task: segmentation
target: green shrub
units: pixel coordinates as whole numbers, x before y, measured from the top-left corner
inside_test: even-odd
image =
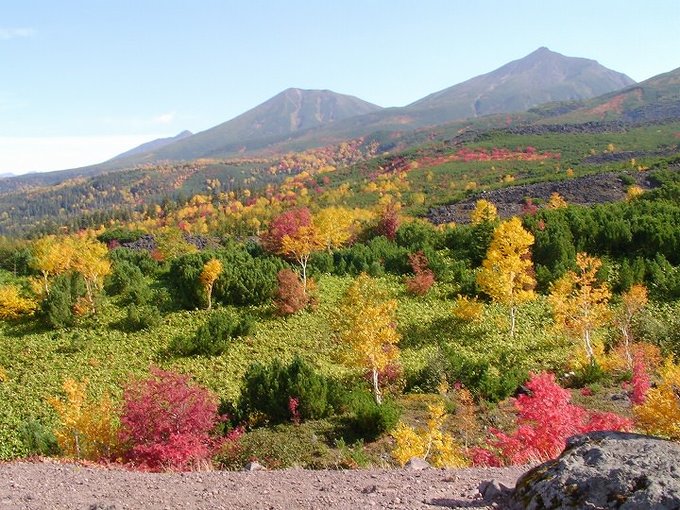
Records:
[[[221,250],[200,252],[182,256],[173,260],[168,274],[169,282],[180,305],[187,309],[196,308],[204,299],[203,289],[199,283],[199,277],[206,261],[217,258],[222,264],[223,270],[215,283],[213,291],[213,301],[228,305],[256,305],[268,302],[273,296],[277,287],[277,272],[287,265],[279,259],[266,256],[262,257],[254,257],[242,246],[231,246]]]
[[[146,282],[143,278],[139,280],[134,281],[125,289],[121,296],[121,302],[124,304],[131,304],[139,306],[143,306],[153,302],[156,303],[160,302],[156,298],[156,294]]]
[[[316,373],[312,367],[300,357],[296,357],[290,364],[286,365],[277,360],[267,365],[258,363],[251,365],[244,378],[244,382],[239,409],[242,416],[264,415],[268,420],[274,423],[281,423],[293,419],[290,407],[290,398],[297,399],[299,418],[303,420],[323,418],[331,413],[333,403],[329,397],[334,393],[330,388],[333,384],[326,378]]]
[[[84,295],[85,291],[83,279],[79,274],[74,273],[57,276],[52,282],[49,293],[42,302],[41,307],[42,316],[47,325],[54,329],[62,329],[71,326],[75,323],[75,317],[73,311],[73,307],[78,298]]]
[[[575,372],[568,374],[565,383],[568,387],[575,388],[583,388],[583,387],[602,382],[608,377],[607,373],[598,363],[589,363],[580,367]]]
[[[19,431],[21,437],[29,455],[54,456],[58,455],[60,450],[56,439],[52,431],[45,427],[37,419],[29,419],[21,424]]]
[[[247,432],[232,444],[228,443],[216,457],[216,462],[221,469],[232,470],[241,470],[249,461],[256,460],[269,469],[278,469],[294,467],[313,469],[327,468],[331,460],[331,451],[322,439],[323,435],[318,433],[318,422],[311,423],[298,426],[289,424],[257,429]]]
[[[172,354],[178,356],[217,356],[226,351],[230,343],[234,338],[248,336],[254,330],[254,319],[249,316],[241,316],[230,310],[219,310],[211,313],[206,323],[200,325],[193,337],[177,336],[172,342],[168,350]]]
[[[374,439],[396,427],[401,415],[401,409],[393,400],[385,399],[381,405],[376,403],[374,397],[370,392],[363,390],[356,390],[349,395],[349,410],[352,415],[350,425],[353,431],[358,436],[370,440]]]
[[[527,371],[521,367],[513,366],[509,363],[503,363],[503,356],[498,354],[497,365],[493,364],[486,358],[482,359],[466,355],[455,349],[449,349],[448,356],[449,369],[448,374],[448,380],[461,383],[479,397],[491,402],[498,402],[513,394],[517,389],[528,377]]]
[[[412,392],[433,393],[437,393],[442,380],[446,380],[448,368],[448,364],[446,359],[440,351],[438,351],[429,356],[424,367],[407,377],[406,386],[406,391]]]
[[[153,276],[159,271],[159,263],[153,259],[148,251],[144,250],[136,250],[120,247],[109,251],[109,259],[114,266],[119,263],[126,262],[138,267],[145,276]]]
[[[145,233],[140,230],[133,230],[122,227],[109,228],[97,237],[98,240],[103,243],[108,243],[112,241],[116,241],[120,243],[134,242],[141,238]]]
[[[124,329],[128,331],[133,332],[152,329],[158,326],[161,322],[161,315],[159,310],[156,306],[150,305],[143,305],[129,304],[126,309],[126,316],[123,322]]]
[[[121,260],[114,263],[111,272],[107,277],[105,286],[106,290],[109,295],[119,295],[125,293],[131,287],[140,283],[143,279],[142,271],[135,265],[131,262],[126,260]]]

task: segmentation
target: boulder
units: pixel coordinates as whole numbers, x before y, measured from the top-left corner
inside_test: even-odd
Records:
[[[517,482],[511,501],[510,508],[531,510],[546,509],[581,509],[586,508],[609,509],[680,509],[680,444],[649,436],[619,432],[594,432],[569,438],[565,449],[557,459],[543,463],[524,474]]]
[[[247,463],[243,469],[243,471],[250,471],[248,472],[257,471],[263,471],[267,469],[257,461],[252,461],[248,463]]]
[[[420,470],[427,469],[431,467],[429,463],[423,459],[416,457],[412,457],[403,467],[408,470]]]
[[[478,491],[480,495],[485,502],[491,502],[505,498],[511,493],[511,489],[503,484],[494,479],[490,480],[486,480],[481,482],[478,487]]]

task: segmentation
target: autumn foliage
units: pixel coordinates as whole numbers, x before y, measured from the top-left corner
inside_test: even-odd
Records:
[[[396,314],[397,302],[393,299],[389,299],[385,292],[381,290],[373,279],[363,272],[347,290],[338,307],[335,319],[335,327],[339,341],[344,349],[346,359],[349,364],[369,370],[372,375],[373,394],[378,405],[382,402],[379,375],[384,369],[398,358],[399,350],[397,346],[400,336],[396,328]]]
[[[429,262],[423,251],[419,251],[408,256],[409,263],[413,271],[414,275],[406,280],[406,286],[409,293],[420,296],[427,294],[434,283],[435,279],[434,273],[429,267]]]
[[[212,293],[214,284],[223,270],[223,266],[219,260],[213,258],[207,261],[204,265],[200,275],[199,276],[199,281],[205,292],[207,300],[207,307],[210,311],[212,307]]]
[[[680,366],[669,361],[660,369],[661,381],[657,386],[647,391],[642,405],[633,406],[637,425],[647,433],[666,437],[676,440],[680,439],[680,402],[678,396],[680,385]]]
[[[120,436],[121,441],[127,448],[127,458],[133,464],[149,470],[178,470],[189,469],[198,463],[208,461],[220,443],[210,435],[220,420],[217,410],[218,406],[217,398],[207,389],[191,384],[188,376],[152,367],[150,378],[134,381],[124,389]]]
[[[33,300],[23,297],[18,286],[14,285],[2,285],[0,288],[0,319],[7,320],[13,320],[23,316],[30,315],[36,310],[37,305]]]
[[[573,435],[599,430],[631,430],[632,421],[612,413],[602,413],[592,412],[571,403],[571,394],[556,383],[554,375],[549,373],[540,373],[532,376],[525,386],[529,393],[520,396],[514,401],[517,417],[516,430],[509,434],[496,430],[491,430],[494,437],[490,442],[488,449],[478,450],[474,456],[475,463],[491,465],[522,464],[534,461],[542,461],[554,458],[560,454],[565,446],[567,438]]]
[[[88,398],[87,393],[88,382],[71,379],[66,379],[63,384],[64,398],[52,397],[48,401],[58,415],[59,423],[54,433],[62,453],[69,457],[97,461],[105,459],[111,459],[117,449],[118,440],[117,433],[116,411],[108,394],[95,401]]]
[[[533,266],[530,254],[530,248],[534,242],[534,236],[523,228],[520,219],[515,217],[502,223],[494,230],[493,237],[481,269],[477,277],[477,281],[480,286],[493,300],[509,307],[510,311],[511,324],[510,333],[514,336],[516,307],[520,304],[534,299],[534,292],[535,280],[533,274]]]
[[[593,333],[595,329],[605,324],[611,315],[608,305],[611,293],[607,285],[598,281],[597,274],[602,264],[601,260],[584,253],[578,253],[576,259],[577,271],[569,271],[553,284],[549,298],[551,303],[556,324],[557,324],[576,337],[582,339],[586,355],[591,364],[595,362],[595,355],[593,347]]]
[[[468,462],[464,455],[463,451],[450,434],[443,432],[442,428],[447,416],[444,403],[428,404],[428,417],[426,427],[417,430],[400,421],[392,434],[396,444],[392,454],[395,459],[402,466],[413,457],[429,460],[435,467],[448,468],[456,468],[468,466]]]
[[[287,268],[280,271],[277,275],[277,280],[278,284],[274,300],[274,304],[277,310],[280,315],[289,315],[305,308],[312,303],[312,298],[311,294],[305,291],[304,285],[297,274],[290,269]]]

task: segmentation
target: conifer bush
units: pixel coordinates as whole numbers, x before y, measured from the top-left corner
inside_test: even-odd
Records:
[[[239,408],[242,416],[262,415],[272,423],[281,423],[293,420],[297,416],[300,420],[316,419],[328,416],[333,408],[332,398],[333,394],[332,383],[326,378],[316,373],[310,364],[297,356],[292,362],[286,365],[277,360],[267,365],[258,363],[251,366],[245,375]],[[297,405],[293,414],[290,407],[290,398],[296,399]]]
[[[240,315],[230,310],[219,310],[211,313],[206,323],[201,325],[193,336],[177,336],[171,343],[168,349],[169,353],[178,356],[218,356],[226,351],[233,339],[250,335],[254,329],[254,319],[246,315]]]
[[[376,403],[375,399],[370,392],[363,390],[355,390],[350,395],[348,399],[348,410],[353,416],[350,422],[352,429],[358,436],[368,440],[377,438],[382,434],[393,430],[398,424],[401,414],[401,409],[392,399],[384,399],[381,404]]]

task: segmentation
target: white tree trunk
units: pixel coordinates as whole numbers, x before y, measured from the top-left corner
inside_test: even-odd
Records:
[[[375,400],[378,405],[382,404],[382,399],[380,390],[379,385],[378,375],[378,371],[375,367],[374,369],[373,367],[372,372],[373,388]]]

